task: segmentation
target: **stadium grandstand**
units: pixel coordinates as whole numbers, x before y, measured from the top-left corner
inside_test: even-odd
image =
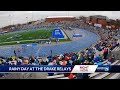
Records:
[[[71,40],[72,41],[66,42],[59,42],[58,40],[58,43],[52,42],[52,44],[45,43],[45,44],[24,44],[23,47],[21,45],[4,46],[0,46],[0,51],[1,49],[0,56],[0,65],[120,65],[120,55],[115,56],[114,52],[119,52],[120,50],[120,40],[119,36],[120,34],[120,30],[118,29],[112,30],[108,29],[104,29],[101,27],[97,27],[89,24],[84,21],[78,20],[80,19],[75,19],[75,17],[58,17],[54,16],[56,17],[47,17],[44,22],[40,22],[36,23],[34,22],[32,23],[16,25],[14,29],[9,27],[10,28],[4,29],[9,31],[12,29],[12,32],[21,31],[23,32],[36,31],[44,28],[46,31],[44,32],[49,32],[48,28],[54,28],[58,27],[62,28],[62,29]],[[35,73],[23,73],[19,74],[9,73],[2,73],[4,74],[0,74],[0,77],[3,79],[54,79],[119,79],[120,77],[120,73],[94,73],[86,74],[80,73],[82,74],[62,73],[43,73],[45,74],[39,73],[41,74]],[[72,35],[76,33],[76,32],[81,34],[83,36],[81,37],[72,37]],[[52,53],[50,52],[52,49]]]
[[[61,21],[74,21],[75,19],[75,17],[73,16],[52,16],[48,17],[44,20],[47,22],[55,22],[58,21],[56,22]]]

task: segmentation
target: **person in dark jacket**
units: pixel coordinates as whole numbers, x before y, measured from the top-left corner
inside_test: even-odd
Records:
[[[89,73],[83,73],[83,75],[82,79],[89,79]]]
[[[77,79],[83,79],[83,73],[79,73],[76,75]]]
[[[16,57],[16,51],[14,49],[14,54]]]

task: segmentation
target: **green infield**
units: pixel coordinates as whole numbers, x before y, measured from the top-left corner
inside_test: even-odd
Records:
[[[19,41],[26,40],[39,39],[49,39],[47,38],[52,37],[52,31],[54,30],[50,29],[48,30],[41,30],[31,31],[33,30],[24,32],[18,32],[14,33],[6,34],[0,36],[0,43],[5,42]]]
[[[48,38],[52,38],[52,33],[53,29],[46,29],[48,30],[45,29],[43,30],[37,30],[33,31],[33,30],[18,32],[8,33],[0,36],[0,45],[11,45],[18,44],[33,43],[37,43],[39,41],[48,41]],[[69,37],[68,39],[61,39],[60,42],[70,41]],[[55,42],[55,40],[51,40],[54,42]]]

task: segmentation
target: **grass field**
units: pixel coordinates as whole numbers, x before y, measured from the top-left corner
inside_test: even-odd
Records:
[[[31,31],[27,32],[29,31],[25,32],[19,32],[15,33],[7,34],[0,36],[0,43],[5,42],[18,41],[26,40],[39,39],[49,39],[47,38],[52,37],[52,29],[48,30],[41,30]],[[16,35],[22,35],[20,37],[12,38],[12,37]]]
[[[47,41],[43,39],[49,39],[47,38],[52,37],[52,33],[53,29],[46,29],[48,30],[44,29],[46,30],[41,30],[31,31],[33,30],[29,31],[21,32],[16,32],[5,34],[0,36],[0,45],[12,45],[17,44],[32,43],[37,43],[35,42],[39,41],[39,39],[42,39],[42,41]],[[70,41],[69,37],[67,40],[65,39],[60,40],[60,42]],[[19,37],[16,37],[17,34]],[[52,40],[53,42],[56,40]],[[19,41],[19,43],[16,42]]]

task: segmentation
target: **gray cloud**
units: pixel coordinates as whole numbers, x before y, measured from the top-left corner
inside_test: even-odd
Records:
[[[12,24],[24,23],[27,22],[26,16],[27,18],[28,16],[28,21],[31,21],[32,19],[34,20],[38,20],[42,18],[44,18],[48,16],[69,16],[67,15],[72,16],[79,16],[83,15],[87,16],[92,15],[104,15],[110,17],[108,18],[116,19],[118,18],[119,20],[120,16],[120,11],[0,11],[0,27],[1,27]],[[12,16],[9,16],[10,15]]]

